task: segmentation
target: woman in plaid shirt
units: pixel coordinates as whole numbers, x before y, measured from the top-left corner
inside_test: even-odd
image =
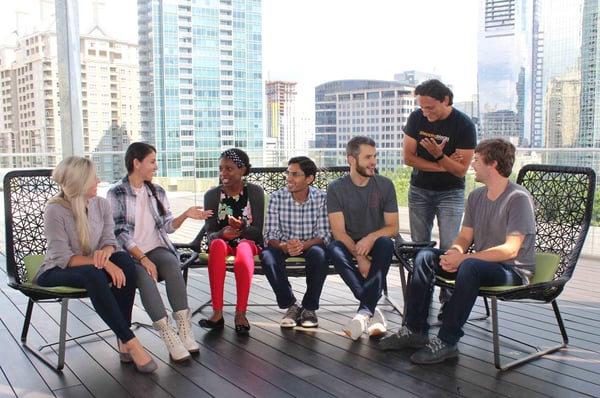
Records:
[[[107,198],[111,204],[115,223],[115,234],[118,242],[135,260],[137,271],[137,283],[143,304],[166,346],[173,360],[182,361],[190,358],[190,353],[199,352],[199,346],[193,335],[188,304],[186,286],[180,268],[179,255],[167,235],[174,232],[188,218],[205,219],[211,215],[211,211],[202,211],[202,206],[192,206],[175,219],[169,209],[169,203],[164,190],[158,185],[152,183],[152,177],[157,169],[155,148],[148,143],[137,142],[131,144],[126,151],[125,160],[128,175],[110,189]],[[172,308],[178,331],[174,330],[167,314],[157,286],[159,280],[165,281],[168,298]]]

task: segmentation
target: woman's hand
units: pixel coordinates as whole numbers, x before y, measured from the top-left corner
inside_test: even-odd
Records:
[[[238,229],[234,228],[230,226],[228,226],[222,229],[221,235],[226,241],[232,240],[237,238],[241,235],[241,231]]]
[[[108,262],[110,257],[113,253],[114,249],[110,247],[105,247],[99,250],[95,250],[93,253],[93,263],[96,268],[101,269],[105,268]]]
[[[243,221],[242,217],[237,218],[232,216],[228,216],[228,223],[230,227],[234,229],[241,230],[244,224],[244,219]]]
[[[198,220],[204,220],[212,216],[213,212],[213,210],[209,210],[203,211],[203,206],[191,206],[185,213],[186,217]]]
[[[107,272],[111,279],[113,285],[118,288],[125,286],[126,282],[126,278],[124,273],[121,268],[117,266],[112,262],[108,261],[104,267],[105,272]]]
[[[157,269],[155,264],[146,256],[145,256],[140,260],[139,261],[140,263],[146,271],[152,278],[156,283],[158,280]]]

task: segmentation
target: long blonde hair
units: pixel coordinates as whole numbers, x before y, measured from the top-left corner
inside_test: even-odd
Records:
[[[77,156],[70,156],[65,158],[57,165],[52,174],[53,179],[61,186],[61,192],[49,201],[49,203],[56,203],[70,209],[73,213],[82,252],[82,256],[90,254],[90,241],[85,199],[85,195],[95,182],[96,176],[96,167],[91,160]]]

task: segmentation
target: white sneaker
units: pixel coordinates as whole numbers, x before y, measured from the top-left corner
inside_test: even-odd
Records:
[[[361,313],[357,313],[354,317],[346,326],[343,330],[344,333],[353,340],[358,340],[365,332],[366,334],[367,328],[368,316]]]
[[[382,312],[376,307],[373,317],[370,318],[367,329],[367,332],[370,337],[379,335],[384,334],[387,330],[387,323],[384,317]]]

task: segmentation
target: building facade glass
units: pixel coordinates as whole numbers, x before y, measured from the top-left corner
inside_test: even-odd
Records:
[[[380,149],[399,149],[401,154],[403,135],[403,128],[409,115],[415,108],[414,87],[394,81],[362,80],[344,80],[330,82],[317,86],[315,90],[315,148],[325,150],[318,152],[324,157],[322,165],[329,166],[347,164],[343,151],[349,139],[357,135],[363,135],[373,138]],[[390,159],[382,158],[378,159],[378,169],[385,171],[394,171],[403,165],[402,156],[396,156]],[[326,150],[331,148],[331,154]]]
[[[481,127],[481,138],[503,137],[523,146],[541,146],[542,78],[543,57],[542,59],[543,41],[540,29],[539,0],[487,0],[479,2],[478,89],[478,98]]]
[[[254,165],[262,165],[263,129],[262,44],[261,0],[210,0],[199,2],[179,0],[139,0],[138,5],[140,44],[141,122],[144,140],[155,143],[158,151],[159,176],[203,178],[216,176],[218,172],[218,158],[221,151],[231,147],[238,147],[247,151]]]

